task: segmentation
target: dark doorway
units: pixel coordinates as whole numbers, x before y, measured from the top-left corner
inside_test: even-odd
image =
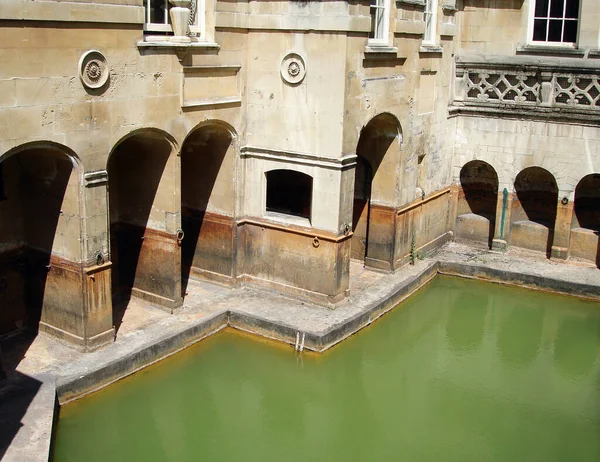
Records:
[[[145,273],[141,269],[140,258],[149,221],[153,207],[157,199],[157,192],[172,150],[170,142],[163,137],[152,132],[143,132],[132,136],[119,143],[111,153],[108,164],[111,248],[113,309],[113,320],[116,331],[120,327],[126,306],[131,297],[133,288],[146,287],[148,281],[144,280]],[[160,210],[154,212],[160,214]]]
[[[227,128],[217,123],[203,126],[192,132],[184,142],[181,155],[182,219],[182,228],[184,232],[182,243],[182,296],[185,296],[188,281],[193,268],[225,276],[231,276],[233,260],[233,199],[235,192],[234,187],[234,157],[227,154],[232,144],[233,136]]]
[[[554,227],[557,214],[558,192],[558,187],[554,176],[546,170],[540,167],[530,167],[521,171],[516,177],[515,182],[516,200],[513,200],[512,220],[513,224],[513,229],[517,221],[521,226],[527,221],[541,226],[547,228],[547,233],[546,252],[549,257],[554,237]],[[534,234],[530,233],[531,240],[535,240],[538,237]]]
[[[357,162],[355,170],[353,214],[351,250],[351,258],[363,260],[370,254],[369,247],[370,228],[372,227],[371,212],[374,199],[383,200],[390,198],[376,197],[376,191],[380,195],[386,188],[381,180],[383,176],[378,174],[380,166],[395,140],[399,139],[401,133],[400,124],[393,114],[384,113],[374,117],[361,131],[357,147]],[[377,184],[381,185],[377,189]]]
[[[470,237],[476,240],[483,240],[491,247],[495,227],[498,184],[498,177],[493,167],[485,162],[476,160],[466,163],[462,168],[460,174],[461,193],[459,193],[457,233],[460,237]]]

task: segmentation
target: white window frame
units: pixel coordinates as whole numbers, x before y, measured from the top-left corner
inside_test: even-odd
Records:
[[[534,19],[544,19],[549,20],[549,11],[551,4],[551,0],[548,3],[548,16],[544,17],[535,17],[535,7],[538,0],[530,0],[530,9],[528,29],[528,37],[527,44],[548,47],[573,48],[577,48],[581,23],[581,17],[582,5],[585,0],[579,0],[579,10],[577,20],[577,33],[575,42],[552,42],[547,40],[548,37],[549,27],[547,27],[546,34],[546,41],[533,40],[534,30]],[[562,20],[563,24],[561,38],[564,33],[564,25],[565,21],[574,20],[565,18],[566,0],[563,0],[563,18],[554,18],[552,19]]]
[[[144,32],[173,32],[170,22],[170,16],[167,10],[173,5],[170,5],[169,0],[144,0],[145,12]],[[196,16],[193,25],[190,25],[190,32],[198,37],[203,38],[205,37],[205,7],[206,3],[205,0],[196,0]],[[160,2],[164,2],[166,10],[166,13],[164,23],[151,23],[150,18],[151,10],[150,6],[152,1]]]
[[[385,46],[389,45],[389,33],[390,11],[390,0],[371,0],[370,8],[372,20],[374,24],[373,27],[373,38],[369,38],[368,43],[369,46]],[[382,23],[381,27],[377,27],[378,22],[377,19],[379,13],[381,15]],[[375,10],[375,13],[372,11]]]
[[[424,20],[425,26],[423,44],[428,45],[434,45],[438,42],[436,41],[437,37],[436,35],[437,29],[437,20],[438,0],[426,0],[425,4],[424,15]]]

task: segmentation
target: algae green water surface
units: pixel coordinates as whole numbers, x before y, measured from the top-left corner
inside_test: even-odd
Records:
[[[290,347],[282,348],[225,331],[177,355],[93,395],[61,408],[55,443],[54,462],[135,461],[441,461],[473,462],[492,461],[600,461],[600,307],[595,303],[461,279],[439,277],[407,301],[367,329],[324,354],[296,356]]]

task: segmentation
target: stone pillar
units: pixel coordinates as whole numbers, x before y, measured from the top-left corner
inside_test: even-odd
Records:
[[[556,219],[554,227],[554,235],[551,250],[551,258],[567,259],[568,255],[573,209],[573,202],[568,200],[566,196],[558,201]]]
[[[513,195],[509,192],[507,188],[504,188],[498,192],[496,212],[496,217],[494,235],[492,242],[492,250],[504,251],[507,249],[509,240],[511,215]]]
[[[85,212],[84,223],[84,272],[83,276],[85,331],[85,344],[88,349],[93,349],[114,340],[115,333],[113,323],[111,275],[111,263],[108,258],[109,252],[109,240],[108,193],[107,189],[108,179],[106,170],[88,173],[84,175],[85,184],[84,193]]]

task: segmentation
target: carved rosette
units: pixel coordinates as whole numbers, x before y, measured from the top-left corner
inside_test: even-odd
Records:
[[[82,55],[79,61],[79,76],[84,86],[90,89],[99,89],[107,83],[109,76],[109,67],[106,57],[100,52],[96,50],[89,50]]]
[[[295,85],[301,83],[305,77],[306,73],[306,67],[305,62],[302,56],[296,53],[288,53],[283,59],[281,65],[281,75],[284,81],[290,84]]]

